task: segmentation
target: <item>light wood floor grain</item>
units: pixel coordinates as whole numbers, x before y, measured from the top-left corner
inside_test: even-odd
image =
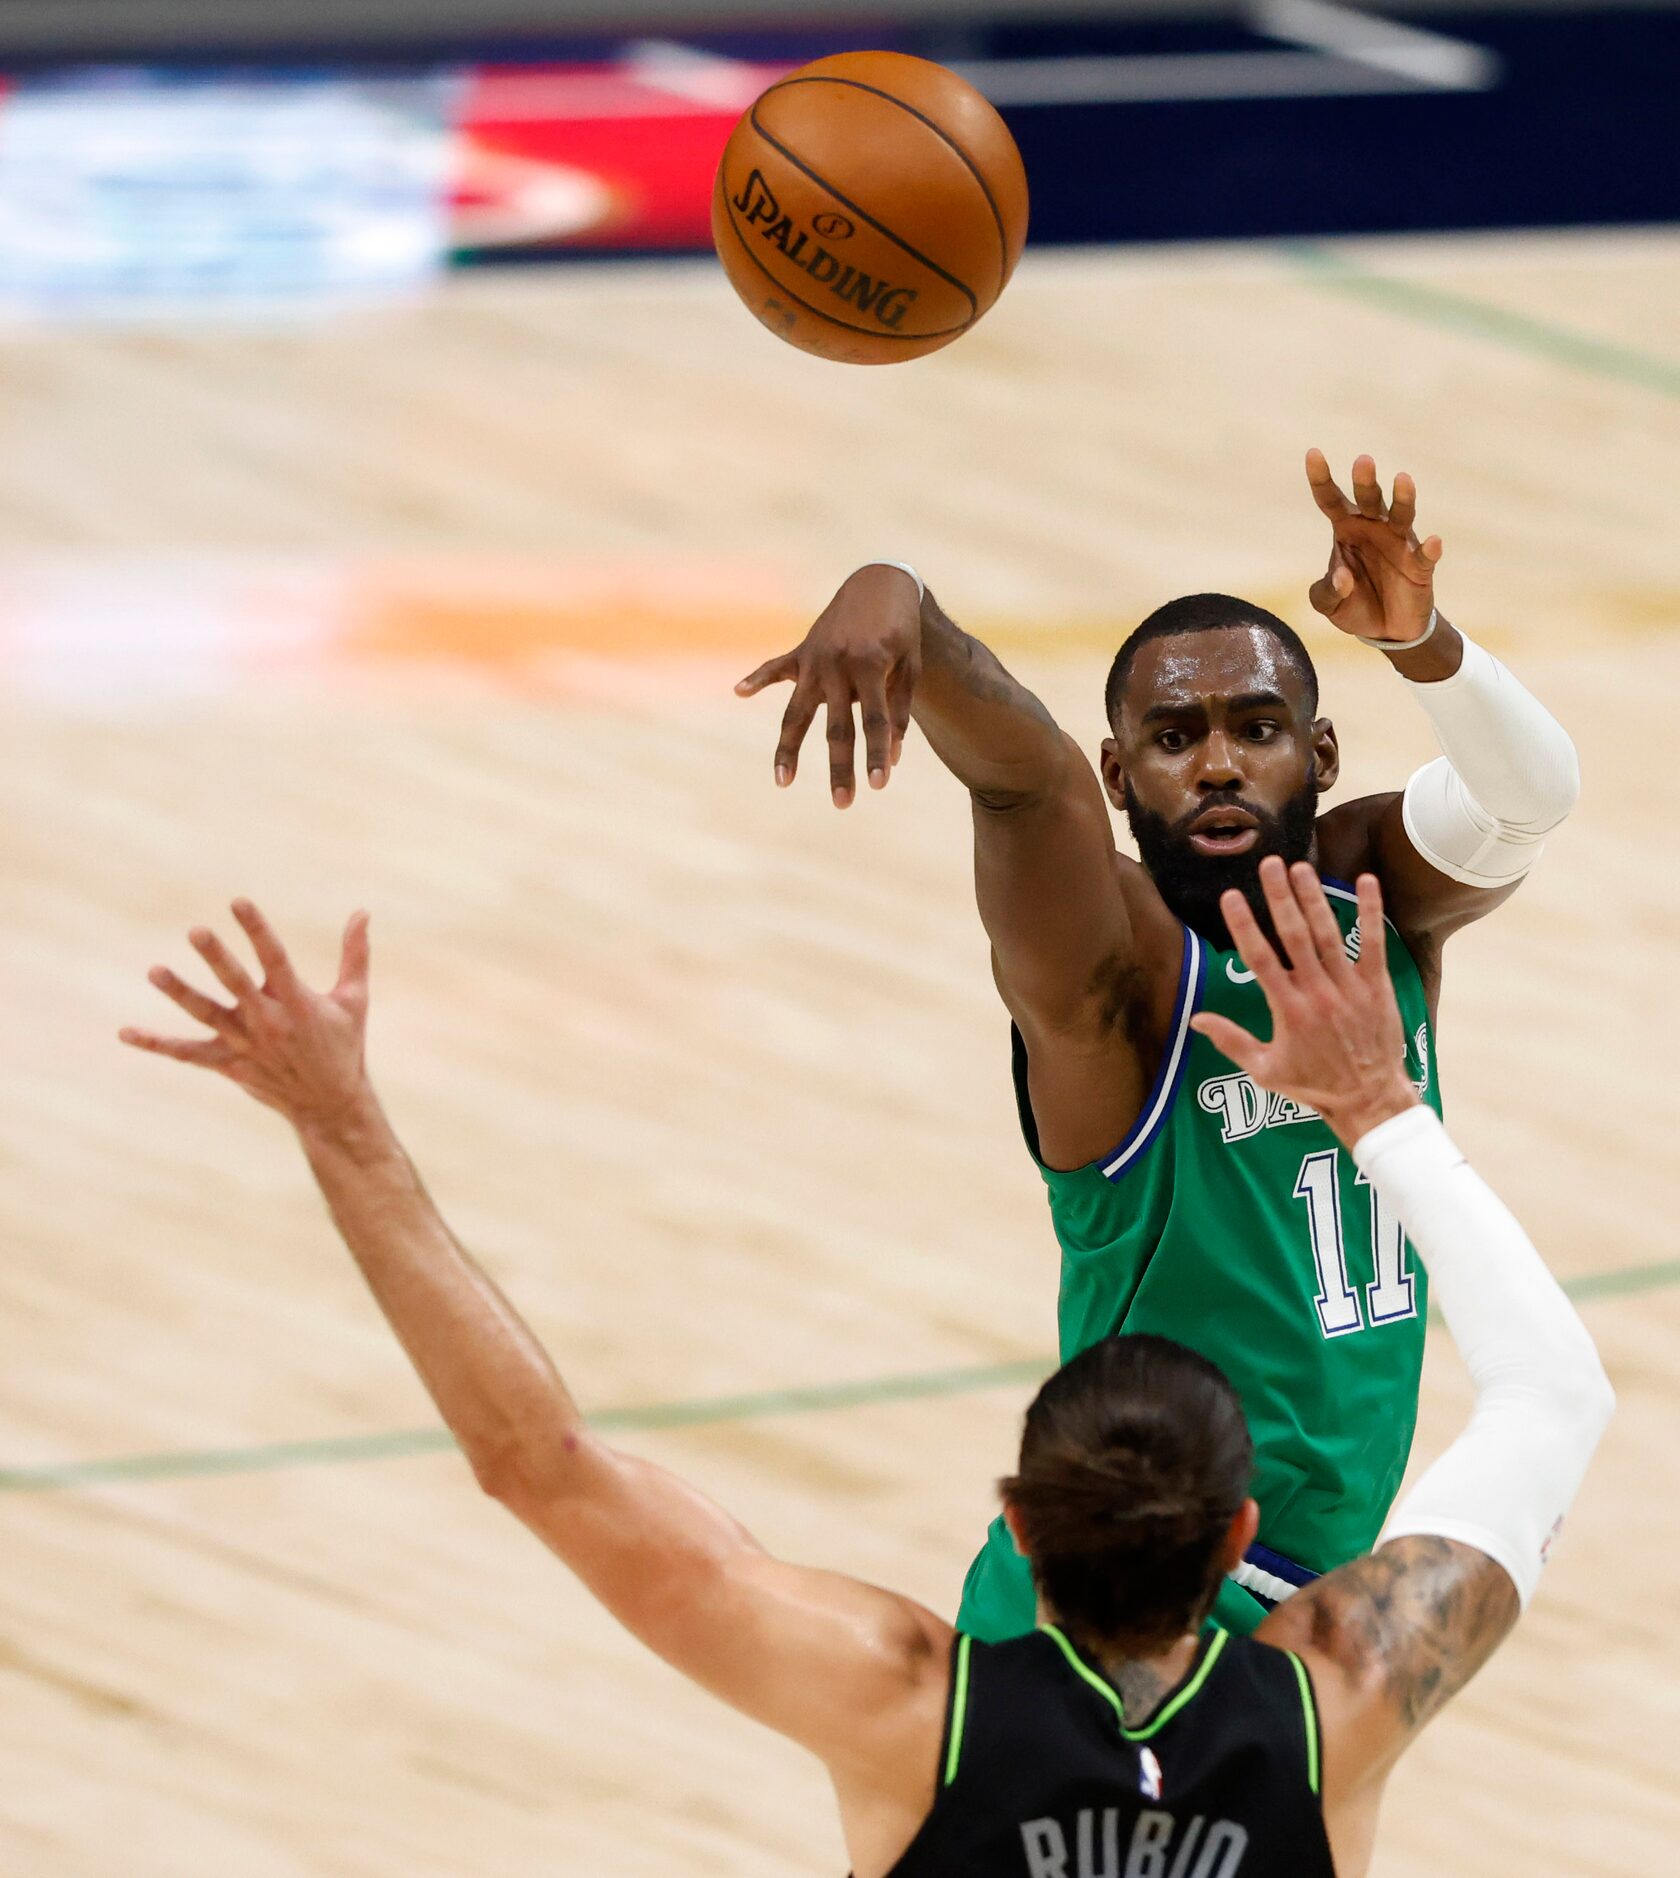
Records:
[[[859,558],[908,555],[1094,747],[1105,654],[1144,609],[1198,587],[1250,593],[1300,622],[1324,549],[1298,464],[1307,443],[1413,470],[1446,549],[1444,601],[1558,708],[1581,744],[1586,797],[1519,898],[1450,950],[1440,1055],[1451,1124],[1568,1279],[1648,1276],[1583,1303],[1620,1392],[1621,1414],[1523,1632],[1403,1768],[1388,1808],[1379,1878],[1661,1875],[1680,1857],[1680,1381],[1674,1108],[1680,578],[1675,575],[1680,238],[1637,235],[1349,246],[1359,283],[1269,250],[1033,259],[977,334],[926,363],[880,374],[820,366],[774,346],[705,267],[463,279],[427,305],[310,329],[53,333],[0,349],[0,988],[0,1468],[201,1450],[253,1450],[244,1471],[0,1490],[0,1869],[11,1878],[489,1878],[489,1873],[810,1875],[844,1868],[824,1782],[796,1753],[693,1693],[619,1635],[445,1453],[256,1466],[266,1448],[427,1426],[428,1406],[337,1247],[281,1127],[228,1090],[117,1049],[115,1028],[155,1014],[143,972],[239,891],[258,895],[318,972],[350,907],[374,909],[376,1071],[436,1193],[596,1406],[619,1407],[1003,1364],[1051,1349],[1056,1268],[1038,1183],[1014,1132],[1002,1025],[969,892],[966,805],[918,742],[885,795],[836,816],[818,788],[771,789],[774,704],[736,704],[728,681],[785,640]],[[1028,1390],[1020,1383],[625,1437],[704,1483],[774,1544],[952,1605]],[[1355,790],[1393,785],[1430,749],[1426,729],[1380,662],[1312,633]],[[1447,1347],[1432,1350],[1419,1452],[1450,1437],[1467,1398]]]

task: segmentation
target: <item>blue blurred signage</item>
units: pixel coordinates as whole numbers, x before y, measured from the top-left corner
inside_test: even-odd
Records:
[[[231,309],[332,302],[415,289],[439,272],[448,253],[447,190],[458,79],[451,71],[369,79],[346,73],[178,74],[95,71],[22,81],[0,99],[0,313],[78,315],[215,306]]]

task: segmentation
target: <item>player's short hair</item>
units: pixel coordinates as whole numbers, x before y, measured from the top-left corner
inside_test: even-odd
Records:
[[[1244,626],[1260,627],[1275,639],[1306,685],[1309,715],[1317,714],[1318,675],[1305,643],[1285,621],[1256,604],[1229,595],[1206,593],[1180,597],[1164,604],[1143,620],[1123,642],[1110,666],[1105,689],[1105,713],[1111,725],[1116,721],[1131,668],[1141,645],[1158,638]]]
[[[1026,1414],[1017,1473],[998,1484],[1022,1529],[1036,1584],[1058,1618],[1090,1636],[1135,1650],[1159,1648],[1200,1625],[1212,1607],[1222,1576],[1221,1544],[1250,1490],[1254,1450],[1239,1397],[1222,1370],[1169,1338],[1141,1334],[1106,1338],[1072,1359],[1045,1382]]]

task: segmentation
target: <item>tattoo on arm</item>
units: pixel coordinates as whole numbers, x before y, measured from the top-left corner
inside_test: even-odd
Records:
[[[928,602],[922,637],[924,671],[935,670],[952,678],[972,699],[984,704],[1016,707],[1026,712],[1051,731],[1057,727],[1043,703],[1015,679],[985,645],[964,632],[933,602]]]
[[[1512,1628],[1520,1611],[1516,1589],[1503,1567],[1473,1548],[1439,1536],[1415,1535],[1397,1539],[1320,1581],[1310,1599],[1311,1643],[1360,1680],[1375,1677],[1409,1735],[1422,1727],[1470,1680]]]

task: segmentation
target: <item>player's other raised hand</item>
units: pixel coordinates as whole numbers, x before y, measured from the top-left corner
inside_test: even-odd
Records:
[[[865,743],[865,764],[871,788],[883,789],[901,753],[921,661],[920,601],[915,581],[901,569],[883,563],[862,567],[849,577],[797,647],[764,663],[735,686],[737,695],[749,698],[769,686],[790,681],[795,688],[785,710],[774,758],[776,785],[786,787],[796,775],[800,750],[819,707],[825,707],[831,796],[837,808],[848,807],[856,793],[854,705],[859,708]]]
[[[1357,964],[1348,958],[1345,940],[1316,873],[1305,861],[1288,868],[1278,856],[1261,861],[1260,882],[1282,954],[1268,941],[1241,891],[1225,892],[1220,905],[1240,955],[1265,994],[1272,1018],[1272,1036],[1265,1042],[1231,1020],[1214,1013],[1197,1013],[1191,1024],[1264,1089],[1278,1092],[1317,1111],[1348,1146],[1382,1121],[1419,1101],[1405,1068],[1403,1027],[1387,967],[1381,893],[1375,876],[1363,874],[1357,882],[1359,950]]]
[[[244,899],[233,902],[232,913],[246,935],[263,974],[260,985],[232,950],[208,928],[193,928],[189,941],[232,1000],[225,1004],[199,991],[166,966],[153,967],[148,980],[209,1034],[178,1039],[131,1026],[120,1031],[120,1041],[132,1047],[218,1072],[302,1130],[345,1113],[366,1091],[365,1048],[369,966],[368,914],[353,913],[344,932],[338,981],[326,992],[311,990],[298,976],[281,942],[257,906]]]
[[[1439,535],[1419,541],[1414,528],[1417,494],[1414,479],[1404,471],[1394,477],[1392,498],[1385,500],[1372,456],[1362,455],[1353,462],[1351,501],[1336,483],[1323,452],[1314,447],[1306,455],[1306,473],[1317,506],[1331,523],[1333,538],[1326,574],[1310,587],[1310,604],[1339,630],[1358,637],[1384,641],[1400,647],[1424,637],[1434,605],[1433,576],[1444,550]]]

